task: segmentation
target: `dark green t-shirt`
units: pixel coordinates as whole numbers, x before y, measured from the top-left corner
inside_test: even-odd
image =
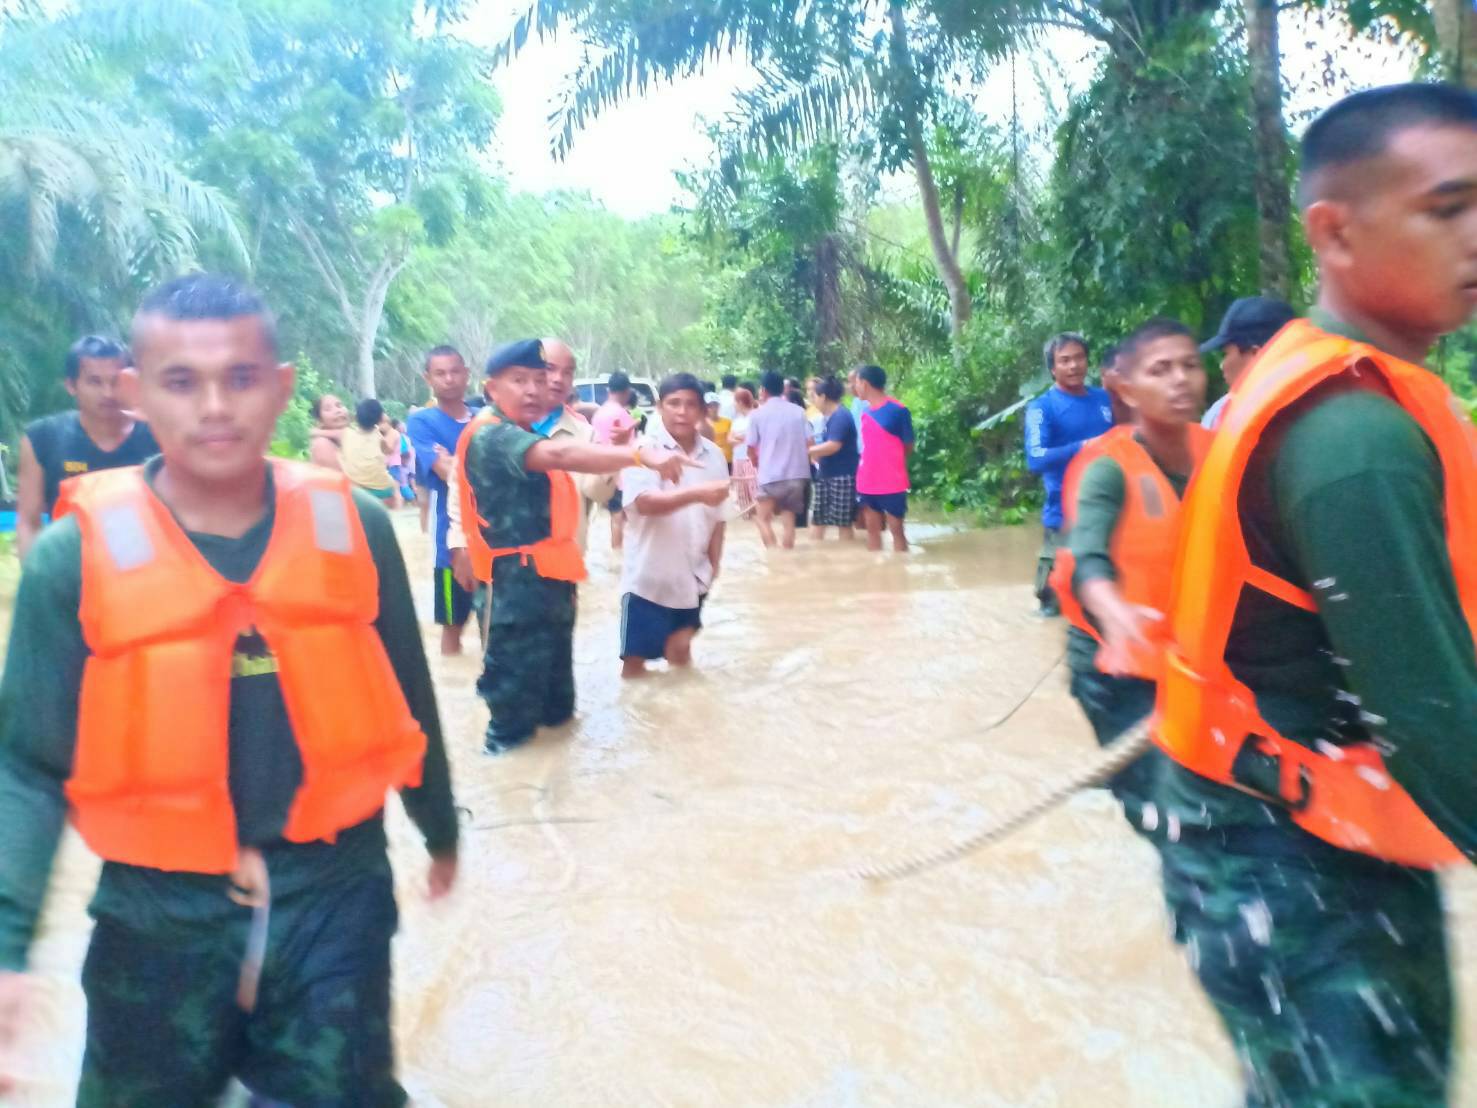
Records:
[[[1251,457],[1238,504],[1249,552],[1254,563],[1313,593],[1319,610],[1312,614],[1249,588],[1243,592],[1231,629],[1226,658],[1234,674],[1252,689],[1267,720],[1287,736],[1309,744],[1379,738],[1392,774],[1460,848],[1477,850],[1477,657],[1455,586],[1445,535],[1442,471],[1433,447],[1412,417],[1387,397],[1342,377],[1318,389],[1274,420]],[[1177,769],[1166,775],[1163,798],[1185,823],[1267,826],[1270,810],[1261,801]]]
[[[89,653],[77,618],[81,587],[81,536],[74,519],[64,519],[44,529],[29,555],[18,593],[0,696],[0,901],[0,968],[22,967],[67,809],[62,786],[71,772],[82,673]],[[238,638],[232,662],[228,735],[230,754],[229,783],[241,843],[266,849],[274,897],[388,866],[380,815],[340,834],[335,843],[291,844],[279,838],[301,776],[301,763],[277,679],[275,660],[253,629]],[[457,825],[435,699],[402,560],[389,517],[374,499],[356,489],[353,494],[380,583],[377,628],[412,712],[428,739],[421,786],[400,793],[433,854],[455,849]],[[232,911],[220,876],[171,873],[111,863],[105,864],[92,910],[140,929],[154,929],[175,921],[207,921]],[[241,538],[187,533],[212,567],[226,579],[242,583],[253,573],[272,533],[273,515],[269,480],[267,514]],[[157,460],[145,469],[150,480],[160,464]]]
[[[1123,469],[1113,457],[1100,456],[1090,463],[1078,484],[1074,521],[1066,544],[1075,559],[1071,586],[1075,595],[1085,582],[1100,579],[1116,580],[1118,575],[1112,561],[1111,544],[1127,497]],[[1068,663],[1073,672],[1096,672],[1095,659],[1099,644],[1095,639],[1075,626],[1068,626]],[[1161,465],[1160,469],[1176,494],[1182,498],[1188,484],[1189,476],[1171,473]]]
[[[484,525],[481,529],[488,546],[495,549],[530,545],[550,536],[550,480],[547,474],[525,470],[525,456],[531,447],[545,440],[543,436],[523,428],[493,408],[500,422],[479,428],[467,450],[467,473]],[[574,619],[574,585],[541,577],[530,559],[526,564],[520,555],[505,555],[494,560],[491,617],[492,626],[533,623],[572,623]]]
[[[43,511],[48,514],[53,511],[60,483],[64,480],[90,472],[141,464],[158,453],[158,447],[148,426],[142,422],[135,422],[128,436],[112,451],[103,451],[86,432],[77,411],[65,411],[35,420],[24,429],[43,476]]]

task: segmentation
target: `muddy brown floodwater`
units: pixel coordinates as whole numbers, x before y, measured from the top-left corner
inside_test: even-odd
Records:
[[[936,847],[980,827],[1096,750],[1067,689],[1061,622],[1037,622],[1027,582],[1035,558],[1035,529],[965,533],[915,526],[921,547],[901,558],[828,544],[765,556],[748,525],[737,525],[695,649],[697,670],[623,685],[617,677],[618,594],[611,555],[597,550],[582,600],[576,647],[579,718],[502,760],[479,753],[486,713],[472,691],[477,661],[432,657],[459,803],[470,809],[458,888],[449,903],[428,905],[421,892],[425,859],[398,804],[390,818],[403,915],[396,950],[396,1022],[402,1079],[419,1106],[771,1106],[789,1108],[997,1106],[1232,1106],[1240,1094],[1231,1051],[1168,933],[1151,850],[1131,834],[1104,792],[1086,793],[1002,844],[924,875],[879,889],[847,875],[855,865]],[[27,1054],[34,1079],[17,1104],[69,1104],[85,1018],[78,979],[94,865],[73,840],[65,846],[33,961],[46,979]],[[1477,966],[1460,941],[1477,915],[1477,883],[1468,869],[1449,882],[1462,997],[1477,997]],[[412,512],[398,520],[419,601],[430,563]],[[1463,1074],[1452,1102],[1477,1104],[1477,1081]],[[1466,1024],[1457,1053],[1470,1058],[1474,1032]],[[1039,691],[991,730],[1040,681]]]

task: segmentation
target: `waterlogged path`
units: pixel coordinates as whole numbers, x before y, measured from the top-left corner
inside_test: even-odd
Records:
[[[420,894],[425,858],[398,807],[391,822],[403,915],[396,951],[397,1026],[403,1080],[420,1106],[753,1106],[795,1108],[998,1106],[1230,1106],[1239,1100],[1233,1055],[1168,933],[1151,850],[1131,834],[1103,792],[1088,793],[991,850],[902,883],[874,889],[847,875],[855,865],[931,849],[981,827],[1096,750],[1066,687],[1061,625],[1030,616],[1035,534],[1028,530],[957,534],[915,527],[921,547],[902,559],[828,544],[764,556],[747,525],[738,524],[696,648],[697,671],[622,684],[617,677],[618,594],[610,555],[598,551],[582,599],[576,650],[580,718],[512,756],[492,761],[479,753],[485,711],[472,692],[476,660],[433,658],[459,800],[469,811],[459,889],[448,904],[429,906]],[[96,866],[72,841],[65,850],[35,958],[47,981],[29,1052],[34,1078],[18,1105],[69,1104],[85,1016],[76,977],[88,936],[84,907]],[[1467,870],[1450,883],[1463,1000],[1477,999],[1477,962],[1460,941],[1477,919],[1477,882]],[[427,576],[427,546],[409,512],[399,522],[418,595]],[[1477,1082],[1463,1075],[1452,1103],[1477,1104]],[[1471,1058],[1477,1038],[1468,1026],[1458,1049]]]

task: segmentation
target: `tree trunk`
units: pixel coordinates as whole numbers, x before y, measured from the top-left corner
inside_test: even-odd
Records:
[[[1477,10],[1470,0],[1432,0],[1432,9],[1437,31],[1437,46],[1448,76],[1469,88],[1477,88]]]
[[[1289,236],[1291,205],[1287,168],[1287,145],[1283,116],[1276,0],[1244,0],[1254,126],[1254,189],[1258,212],[1261,283],[1262,292],[1285,300],[1291,297],[1291,270]]]
[[[951,338],[956,358],[960,355],[960,342],[963,329],[972,315],[972,303],[966,282],[955,255],[951,252],[940,204],[939,193],[926,150],[919,111],[919,100],[901,5],[894,3],[890,10],[894,66],[899,90],[904,127],[914,167],[936,266],[949,295],[951,315]]]
[[[818,372],[822,375],[839,375],[843,351],[842,342],[839,245],[835,234],[827,234],[818,241],[815,250],[815,282],[816,344]]]
[[[408,259],[388,254],[380,263],[365,289],[361,316],[357,327],[358,389],[360,399],[377,397],[377,384],[374,357],[374,349],[389,287]]]

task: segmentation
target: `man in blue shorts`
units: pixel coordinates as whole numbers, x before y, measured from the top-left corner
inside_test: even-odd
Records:
[[[910,410],[886,393],[887,374],[877,365],[864,365],[856,371],[856,394],[868,406],[860,421],[861,453],[856,476],[857,497],[867,532],[867,548],[874,551],[881,550],[884,521],[893,539],[895,553],[908,550],[904,527],[910,486],[907,463],[915,442]]]
[[[433,610],[435,622],[442,628],[441,653],[445,656],[460,655],[463,629],[472,611],[472,594],[456,581],[447,542],[449,497],[446,481],[454,466],[457,443],[472,414],[465,400],[470,374],[461,354],[451,346],[436,346],[426,356],[424,377],[436,403],[411,414],[405,424],[415,455],[417,481],[430,497],[430,509],[434,516],[435,561],[433,573]]]

